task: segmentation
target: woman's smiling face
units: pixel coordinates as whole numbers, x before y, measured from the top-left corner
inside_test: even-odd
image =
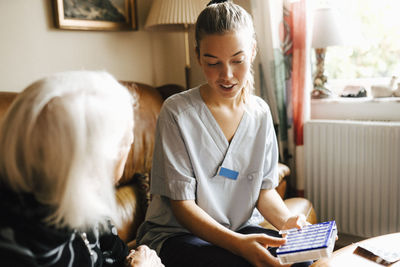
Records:
[[[216,97],[229,98],[236,98],[240,93],[242,89],[246,84],[248,76],[250,72],[251,63],[255,54],[255,46],[252,41],[244,31],[233,31],[223,34],[217,34],[205,35],[199,44],[199,52],[198,57],[199,63],[204,73],[213,95]]]

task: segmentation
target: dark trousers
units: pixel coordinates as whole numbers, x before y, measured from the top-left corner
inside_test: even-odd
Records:
[[[185,234],[174,237],[172,237],[166,240],[163,245],[159,256],[160,256],[162,263],[167,267],[246,267],[251,267],[252,265],[243,258],[199,238],[191,234]],[[270,236],[281,237],[277,231],[276,231],[254,226],[250,226],[237,231],[243,234],[264,233]],[[312,264],[312,262],[305,262],[303,263],[298,263],[291,265],[298,267],[306,267]],[[267,249],[276,257],[276,248],[271,247]]]

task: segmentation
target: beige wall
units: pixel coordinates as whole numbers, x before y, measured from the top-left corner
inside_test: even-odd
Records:
[[[32,82],[44,76],[58,71],[77,70],[83,69],[90,70],[106,70],[121,80],[131,80],[157,86],[170,83],[185,85],[184,66],[185,68],[184,38],[183,33],[159,32],[149,32],[144,30],[145,22],[153,0],[136,0],[139,30],[135,31],[103,32],[93,31],[62,30],[55,28],[52,0],[0,0],[0,91],[21,91]],[[205,82],[201,70],[197,65],[194,50],[193,28],[190,33],[191,78],[190,87]],[[236,0],[236,2],[249,10],[248,0]]]
[[[137,0],[137,11],[139,27],[138,31],[105,32],[60,30],[54,27],[52,5],[51,0],[0,0],[0,91],[20,91],[35,80],[52,73],[60,71],[83,69],[92,70],[107,70],[118,79],[136,81],[153,85],[160,85],[168,83],[176,83],[184,85],[184,72],[183,35],[179,33],[152,33],[145,31],[143,28],[152,0]]]

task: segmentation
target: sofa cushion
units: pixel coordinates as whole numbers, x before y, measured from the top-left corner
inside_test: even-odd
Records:
[[[116,188],[116,196],[118,213],[121,219],[121,225],[118,226],[118,233],[123,241],[128,242],[135,239],[137,230],[141,222],[144,221],[146,211],[150,201],[149,182],[149,175],[145,174],[135,173],[128,183],[120,183]]]
[[[128,183],[135,173],[149,173],[151,168],[153,152],[156,122],[162,105],[163,99],[156,89],[150,86],[138,83],[122,81],[119,82],[128,88],[128,89],[136,99],[137,102],[134,113],[134,142],[130,151],[122,178],[121,179],[121,183]]]

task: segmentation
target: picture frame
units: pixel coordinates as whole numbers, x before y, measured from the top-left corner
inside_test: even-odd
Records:
[[[96,1],[84,0],[54,0],[55,4],[55,19],[56,27],[61,29],[74,30],[112,31],[133,30],[137,30],[136,4],[136,0],[100,0]]]

